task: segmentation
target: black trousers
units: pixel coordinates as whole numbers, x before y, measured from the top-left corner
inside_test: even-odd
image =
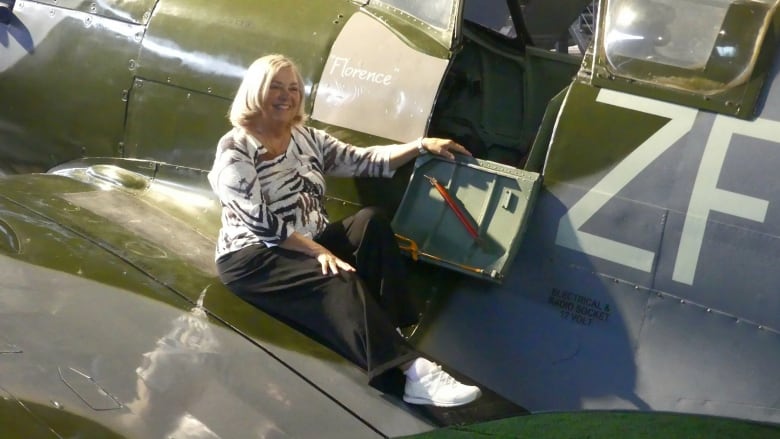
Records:
[[[217,260],[217,268],[223,281],[230,290],[246,301],[330,348],[366,371],[371,382],[379,375],[419,356],[395,328],[415,323],[417,318],[406,283],[405,268],[388,219],[375,208],[364,208],[356,214],[341,221],[330,224],[315,240],[355,267],[357,272],[341,272],[337,275],[323,275],[320,263],[310,256],[278,247],[250,246]]]

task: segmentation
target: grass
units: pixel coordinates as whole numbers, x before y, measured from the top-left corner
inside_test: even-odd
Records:
[[[780,438],[780,426],[716,417],[675,414],[628,412],[579,412],[575,413],[556,413],[522,416],[472,425],[451,427],[410,437],[416,439],[512,438],[557,439],[593,439],[610,438],[643,439],[647,438],[680,439],[763,439]]]

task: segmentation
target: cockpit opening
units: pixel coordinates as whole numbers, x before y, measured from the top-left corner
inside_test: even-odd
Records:
[[[452,137],[468,147],[476,157],[522,168],[535,137],[549,100],[569,84],[579,66],[580,56],[527,46],[517,40],[518,34],[506,2],[495,1],[495,6],[489,14],[481,10],[486,8],[480,2],[466,2],[464,8],[465,18],[463,22],[461,43],[454,55],[436,102],[430,125],[429,134],[444,137]]]

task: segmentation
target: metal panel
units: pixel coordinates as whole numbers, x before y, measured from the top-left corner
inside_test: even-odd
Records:
[[[731,416],[780,423],[780,407],[777,396],[780,391],[780,381],[766,378],[777,375],[777,366],[780,361],[780,336],[778,332],[712,309],[665,295],[658,295],[650,303],[637,354],[637,360],[640,371],[636,390],[643,394],[656,410],[710,414],[727,413]]]
[[[167,84],[137,79],[130,95],[124,144],[124,156],[158,161],[203,169],[211,169],[219,136],[230,128],[226,115],[230,104],[229,100],[204,93],[195,92]],[[192,139],[198,139],[195,144]],[[187,132],[186,136],[181,134]]]
[[[633,200],[628,197],[589,193],[581,188],[567,184],[557,184],[549,190],[563,206],[571,206],[583,203],[597,201],[604,204],[588,219],[572,214],[572,209],[568,210],[564,216],[558,219],[555,241],[558,246],[555,252],[560,263],[583,267],[588,270],[594,269],[618,278],[641,285],[651,285],[663,237],[667,211],[661,208]],[[631,258],[631,251],[646,254],[650,263],[645,269],[638,269],[638,263]]]
[[[663,249],[655,283],[657,289],[708,308],[721,311],[751,322],[780,330],[780,317],[776,311],[780,305],[780,297],[777,293],[780,277],[777,268],[780,263],[780,255],[777,251],[780,241],[776,235],[722,223],[725,217],[706,223],[705,238],[697,254],[693,285],[688,285],[673,280],[675,264],[681,256],[679,250],[682,230],[687,217],[680,214],[671,214],[665,232]]]
[[[418,158],[406,193],[393,219],[393,229],[401,235],[402,245],[412,242],[415,248],[406,248],[412,257],[484,279],[501,283],[521,243],[527,221],[531,214],[539,185],[539,175],[483,160],[460,158],[453,162],[428,155]],[[427,178],[434,178],[452,200],[454,207],[450,206]]]
[[[14,8],[16,20],[11,24],[10,41],[0,46],[0,94],[4,98],[0,110],[0,147],[3,157],[9,157],[9,163],[0,164],[0,168],[19,166],[45,168],[83,155],[110,156],[117,152],[123,126],[125,107],[124,99],[132,82],[131,60],[136,54],[143,27],[80,12],[21,1]]]
[[[282,53],[296,61],[304,78],[307,95],[311,92],[322,71],[322,65],[335,36],[348,18],[358,7],[349,1],[335,0],[312,2],[308,0],[288,0],[284,2],[274,2],[250,0],[233,0],[228,6],[209,0],[163,0],[155,9],[144,39],[139,61],[138,75],[142,78],[170,84],[199,92],[232,98],[247,67],[257,58],[270,53]]]
[[[435,58],[412,48],[383,24],[366,14],[356,14],[349,21],[332,47],[318,88],[312,117],[319,121],[398,141],[408,142],[425,134],[429,115],[433,108],[434,100],[448,63],[447,59]],[[367,113],[376,116],[366,117]]]
[[[138,24],[145,24],[148,20],[157,1],[158,0],[99,0],[35,0],[36,2],[49,5],[97,15],[117,20]]]

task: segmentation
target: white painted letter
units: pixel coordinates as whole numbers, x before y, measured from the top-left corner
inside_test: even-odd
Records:
[[[601,89],[596,101],[625,108],[636,110],[670,119],[666,124],[620,162],[574,205],[560,220],[555,243],[564,247],[619,264],[647,272],[651,272],[655,256],[654,252],[578,230],[613,197],[617,194],[664,152],[691,130],[698,110],[682,106],[605,89]]]
[[[682,232],[672,278],[678,282],[692,285],[703,241],[708,216],[711,210],[759,222],[764,222],[769,203],[768,201],[717,188],[719,179],[732,136],[736,133],[773,142],[777,142],[777,135],[780,131],[780,122],[759,119],[754,121],[747,121],[718,115],[708,138],[704,153],[694,185]]]
[[[348,58],[344,57],[339,57],[335,56],[337,57],[333,57],[333,62],[331,66],[330,73],[331,75],[339,66],[339,65],[343,63],[342,70],[342,77],[343,75],[343,70],[344,66],[346,66],[348,62]]]

